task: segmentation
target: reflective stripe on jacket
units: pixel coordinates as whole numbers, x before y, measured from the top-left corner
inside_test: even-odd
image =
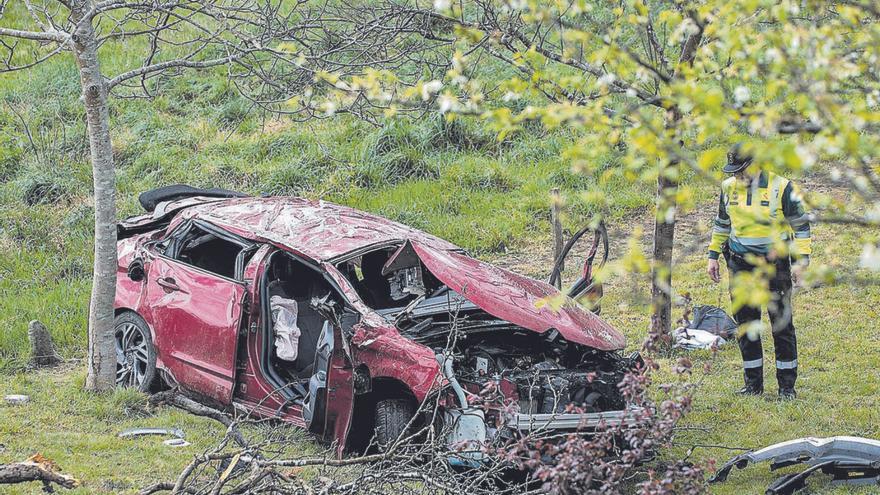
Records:
[[[811,251],[811,235],[809,222],[799,195],[793,183],[787,179],[770,172],[762,172],[756,180],[739,180],[735,177],[728,178],[722,184],[718,213],[714,222],[712,238],[709,247],[709,258],[718,259],[723,245],[726,241],[733,252],[741,254],[767,254],[776,241],[794,241],[790,254],[794,257],[808,262]]]

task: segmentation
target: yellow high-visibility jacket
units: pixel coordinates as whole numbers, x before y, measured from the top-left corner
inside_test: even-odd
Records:
[[[790,180],[770,172],[761,172],[760,176],[750,181],[730,177],[722,183],[718,213],[715,219],[708,255],[711,259],[718,259],[725,241],[733,253],[766,255],[780,240],[788,244],[790,257],[808,264],[811,251],[811,234],[809,220],[797,189]]]

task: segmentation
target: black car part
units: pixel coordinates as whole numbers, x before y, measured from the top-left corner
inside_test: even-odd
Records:
[[[880,485],[880,441],[866,438],[843,436],[826,438],[816,438],[810,437],[774,444],[759,450],[741,454],[728,461],[709,479],[710,483],[725,481],[733,468],[743,469],[751,463],[770,461],[772,470],[799,464],[808,464],[810,468],[800,473],[783,476],[767,489],[767,494],[791,494],[805,486],[805,479],[813,473],[820,470],[824,473],[834,475],[833,484]]]
[[[832,484],[875,485],[880,484],[880,462],[866,464],[835,461],[827,461],[812,466],[802,472],[789,474],[779,478],[767,488],[764,495],[790,495],[806,487],[806,481],[808,477],[819,471],[825,474],[833,476]]]
[[[138,198],[140,205],[148,212],[153,212],[160,203],[198,196],[221,198],[227,198],[248,197],[248,195],[240,192],[219,188],[198,188],[187,185],[179,184],[161,187],[141,193]]]
[[[602,296],[602,287],[593,280],[593,267],[600,245],[603,249],[602,256],[598,268],[604,267],[609,255],[609,240],[607,230],[604,222],[600,222],[595,228],[588,226],[578,231],[566,242],[560,255],[554,265],[548,283],[558,288],[562,287],[562,272],[566,258],[568,257],[576,243],[588,232],[593,232],[593,239],[582,269],[580,276],[569,288],[566,293],[570,298],[577,299],[583,296],[591,297],[596,308],[594,312],[598,314],[598,301]]]

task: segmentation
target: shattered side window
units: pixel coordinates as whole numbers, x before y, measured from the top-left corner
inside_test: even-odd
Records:
[[[236,275],[236,262],[239,255],[245,247],[237,243],[219,237],[196,226],[192,226],[182,238],[177,240],[178,246],[175,258],[182,262],[224,277],[234,279]]]

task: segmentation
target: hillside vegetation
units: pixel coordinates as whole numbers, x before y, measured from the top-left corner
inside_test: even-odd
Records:
[[[557,186],[569,197],[572,213],[585,213],[603,205],[614,218],[652,204],[651,185],[633,186],[615,174],[585,176],[572,171],[563,155],[572,138],[561,133],[525,132],[501,142],[473,121],[446,121],[434,115],[415,121],[392,121],[378,128],[347,116],[299,124],[250,111],[249,103],[235,94],[221,72],[213,75],[181,77],[172,81],[163,95],[155,100],[114,100],[112,118],[121,217],[141,212],[136,195],[151,188],[176,183],[235,189],[252,194],[298,195],[332,201],[377,213],[444,237],[477,254],[505,251],[516,243],[548,231],[550,190]],[[36,318],[49,322],[65,355],[82,356],[91,266],[92,211],[89,198],[91,181],[76,71],[69,62],[60,59],[35,70],[0,79],[0,245],[6,254],[0,262],[0,325],[9,330],[0,335],[0,369],[20,366],[27,321]],[[604,169],[613,170],[613,156]]]

